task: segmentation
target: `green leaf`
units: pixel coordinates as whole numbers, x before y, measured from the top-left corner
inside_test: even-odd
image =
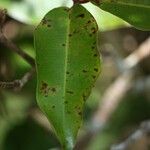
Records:
[[[150,30],[150,0],[92,0],[90,1],[94,3],[102,9],[111,13],[123,19],[129,23],[137,28],[144,30]]]
[[[64,7],[57,8],[47,13],[43,20],[38,26],[35,31],[36,65],[37,63],[37,101],[39,106],[45,114],[53,126],[58,137],[65,150],[71,150],[74,146],[77,133],[81,125],[82,119],[83,108],[86,100],[89,95],[92,88],[100,71],[100,62],[96,44],[97,42],[97,34],[98,28],[95,20],[89,12],[84,8],[80,5],[76,4],[71,9]]]

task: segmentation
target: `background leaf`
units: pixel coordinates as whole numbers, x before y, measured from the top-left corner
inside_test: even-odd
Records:
[[[37,100],[40,107],[46,115],[54,127],[57,135],[65,149],[71,150],[73,147],[78,130],[80,127],[82,119],[82,114],[85,101],[89,95],[95,81],[99,73],[100,69],[100,65],[99,56],[96,45],[97,41],[97,34],[98,28],[96,22],[90,13],[80,5],[75,5],[70,9],[63,7],[54,9],[47,14],[37,28],[35,32],[36,64],[37,62]]]
[[[145,1],[139,0],[105,0],[100,0],[99,2],[95,2],[95,0],[91,0],[91,2],[93,2],[97,5],[102,9],[111,13],[123,19],[128,22],[132,25],[140,29],[146,30],[150,30],[150,1],[148,0],[143,0]]]

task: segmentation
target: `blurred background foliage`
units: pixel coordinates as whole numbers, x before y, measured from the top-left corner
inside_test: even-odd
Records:
[[[4,90],[0,89],[0,150],[46,150],[59,147],[59,143],[49,127],[49,125],[46,119],[42,114],[36,104],[35,92],[36,84],[36,74],[33,79],[26,84],[21,91]],[[124,66],[120,66],[123,59],[134,51],[138,46],[140,44],[150,36],[150,32],[145,32],[134,29],[120,19],[108,13],[101,10],[89,3],[84,5],[95,17],[99,26],[99,41],[98,45],[101,53],[103,62],[101,75],[98,79],[86,104],[83,126],[80,132],[79,137],[84,133],[85,133],[87,128],[90,128],[90,121],[93,114],[101,101],[103,95],[107,89],[115,80],[120,74]],[[150,118],[150,61],[150,57],[141,63],[137,68],[137,73],[134,80],[135,82],[131,89],[123,97],[102,131],[93,138],[87,145],[86,150],[109,150],[111,145],[122,140],[126,137],[138,126],[140,122]],[[73,4],[68,0],[0,0],[0,9],[6,8],[10,17],[4,27],[3,31],[7,37],[12,40],[27,53],[34,57],[35,57],[35,53],[33,45],[33,30],[47,12],[52,9],[59,6],[70,6]],[[30,69],[30,65],[17,55],[11,51],[0,45],[0,80],[5,81],[11,81],[22,77],[22,75]],[[142,148],[141,150],[150,150]]]

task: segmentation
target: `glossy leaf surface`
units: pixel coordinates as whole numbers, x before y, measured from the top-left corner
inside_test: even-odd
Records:
[[[123,19],[132,25],[140,29],[145,30],[150,30],[150,0],[92,0],[90,1],[94,3],[102,9],[111,13]]]
[[[96,44],[97,42],[97,25],[94,19],[88,11],[80,5],[76,4],[71,9],[64,7],[54,9],[46,14],[42,21],[38,26],[35,31],[35,45],[36,53],[37,75],[37,100],[38,104],[49,120],[53,126],[55,131],[65,150],[71,150],[74,146],[77,133],[81,125],[82,119],[83,108],[86,100],[100,71],[100,62]]]

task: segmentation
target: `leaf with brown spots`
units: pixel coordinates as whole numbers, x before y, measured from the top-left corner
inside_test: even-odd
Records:
[[[54,9],[46,14],[43,20],[38,26],[35,32],[36,64],[41,64],[37,66],[37,100],[38,104],[53,126],[58,137],[65,150],[72,150],[74,146],[77,134],[82,121],[83,108],[86,100],[89,95],[92,88],[100,71],[100,59],[96,44],[97,42],[97,32],[98,30],[96,22],[92,15],[84,8],[80,4],[76,4],[70,9],[63,7]],[[78,107],[75,109],[76,105]],[[50,27],[48,26],[50,23]]]

